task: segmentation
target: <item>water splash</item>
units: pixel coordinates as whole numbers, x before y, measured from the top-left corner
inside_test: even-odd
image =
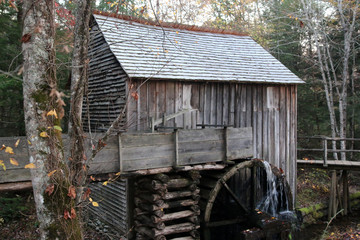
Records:
[[[267,183],[266,181],[267,187],[267,191],[257,206],[257,208],[271,215],[272,216],[279,217],[281,212],[289,212],[289,204],[286,189],[284,186],[284,182],[273,174],[269,162],[263,161],[264,168],[266,173]]]

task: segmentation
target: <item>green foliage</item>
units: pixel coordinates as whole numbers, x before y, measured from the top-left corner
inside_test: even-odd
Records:
[[[25,130],[23,116],[23,107],[22,86],[22,82],[13,78],[2,75],[0,75],[0,136],[19,135],[25,135]]]
[[[22,217],[21,213],[23,213],[29,209],[26,205],[26,201],[20,196],[12,196],[14,197],[8,196],[10,197],[0,197],[0,218],[4,219],[5,221],[6,222],[14,219],[18,219]]]
[[[22,82],[14,78],[0,73],[0,136],[20,135],[24,135],[22,92]],[[21,51],[21,41],[20,43],[21,34],[20,17],[14,9],[2,4],[0,6],[0,25],[2,26],[0,30],[0,46],[2,54],[0,54],[0,70],[6,72],[12,72],[16,75],[20,68],[22,60]]]

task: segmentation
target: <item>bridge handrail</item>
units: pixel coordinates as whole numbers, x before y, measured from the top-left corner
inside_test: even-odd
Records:
[[[344,152],[344,153],[349,152],[356,153],[360,153],[360,150],[350,149],[328,149],[328,141],[360,141],[360,138],[342,138],[336,137],[318,136],[299,136],[298,139],[317,139],[322,140],[323,148],[319,149],[310,149],[298,148],[297,151],[308,151],[319,152],[323,152],[323,162],[324,160],[323,166],[326,167],[327,167],[328,163],[327,164],[328,156],[327,158],[328,153],[332,153],[337,152],[341,153]]]

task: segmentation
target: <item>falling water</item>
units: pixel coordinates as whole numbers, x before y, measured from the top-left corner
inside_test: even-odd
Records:
[[[258,203],[257,208],[258,209],[280,219],[291,222],[296,222],[297,220],[296,214],[291,210],[289,208],[289,202],[287,189],[285,186],[285,181],[275,176],[271,169],[270,163],[263,161],[264,168],[266,173],[267,183],[267,191],[260,202]]]
[[[258,205],[257,208],[273,216],[277,216],[277,209],[279,201],[278,196],[279,195],[277,190],[276,183],[276,177],[273,173],[270,164],[265,161],[263,162],[267,178],[267,192],[263,198]]]

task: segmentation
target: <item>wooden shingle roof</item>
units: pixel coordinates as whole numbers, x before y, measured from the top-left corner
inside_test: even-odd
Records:
[[[130,78],[161,79],[181,80],[210,81],[251,82],[293,84],[304,83],[300,79],[250,37],[241,34],[209,32],[164,26],[158,26],[97,14],[93,15],[110,48]]]

